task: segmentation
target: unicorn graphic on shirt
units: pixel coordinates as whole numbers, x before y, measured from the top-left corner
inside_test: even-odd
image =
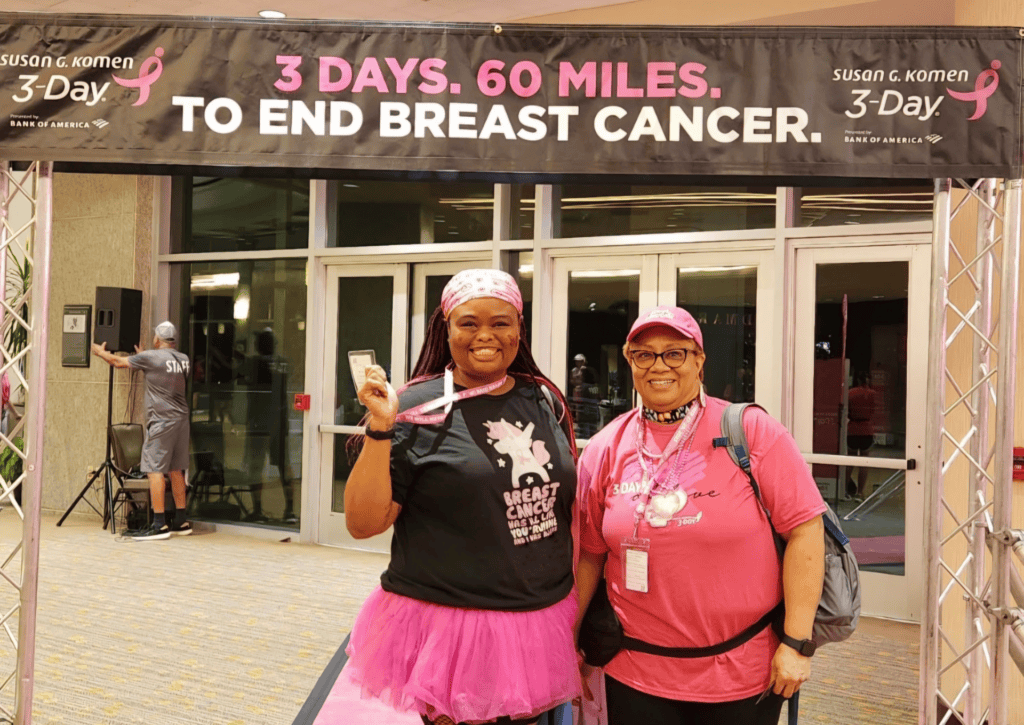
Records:
[[[522,429],[502,418],[499,422],[486,421],[485,425],[492,444],[498,453],[510,456],[512,461],[512,486],[518,490],[520,477],[525,474],[536,473],[545,484],[551,480],[544,466],[552,459],[543,441],[533,441],[532,434],[535,426],[532,422]]]

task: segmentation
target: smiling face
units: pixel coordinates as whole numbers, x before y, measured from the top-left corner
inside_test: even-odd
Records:
[[[687,350],[686,361],[678,368],[670,368],[662,357],[658,357],[650,368],[641,369],[631,360],[631,355],[627,354],[633,374],[634,386],[646,407],[659,412],[670,411],[691,401],[699,394],[701,382],[700,377],[705,358],[703,352],[697,352],[697,346],[694,341],[669,328],[659,326],[643,331],[626,345],[626,351],[630,353],[641,350],[656,353],[662,353],[672,350]]]
[[[449,337],[449,346],[455,366],[454,381],[466,387],[474,387],[498,380],[504,376],[518,353],[520,335],[519,314],[514,306],[507,302],[494,298],[477,298],[466,302],[454,308],[448,317]]]

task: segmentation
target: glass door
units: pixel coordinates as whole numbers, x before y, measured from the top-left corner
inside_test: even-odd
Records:
[[[701,326],[706,357],[704,383],[708,395],[734,402],[757,402],[778,418],[781,407],[780,389],[771,382],[778,378],[774,364],[779,352],[777,336],[772,335],[775,286],[771,251],[713,252],[660,255],[659,304],[678,306],[690,312]]]
[[[631,371],[621,352],[628,331],[641,310],[659,304],[680,306],[690,311],[701,324],[708,358],[705,381],[709,394],[737,401],[757,399],[764,407],[778,411],[777,387],[769,384],[776,349],[771,343],[772,314],[757,314],[757,310],[771,310],[774,292],[770,250],[732,252],[698,252],[555,259],[555,265],[551,378],[563,387],[574,416],[578,439],[584,441],[635,404]],[[564,328],[556,323],[566,320]]]
[[[464,262],[449,262],[421,263],[413,265],[413,287],[412,315],[410,322],[409,368],[411,372],[417,360],[425,338],[426,325],[436,308],[440,305],[443,289],[454,275],[464,269],[490,266],[489,260],[474,263]]]
[[[552,308],[551,379],[562,388],[573,415],[577,439],[584,442],[617,416],[633,406],[633,387],[631,373],[621,351],[627,333],[640,310],[657,304],[657,255],[603,256],[599,258],[563,258],[554,260],[554,296]]]
[[[351,350],[373,350],[378,364],[384,367],[395,388],[405,382],[407,363],[409,276],[407,264],[328,266],[324,344],[324,381],[335,381],[333,389],[327,384],[324,391],[319,428],[321,439],[320,543],[385,552],[390,550],[391,530],[372,538],[356,541],[347,532],[344,516],[344,488],[352,467],[347,446],[353,434],[361,432],[359,424],[366,410],[358,401],[349,368],[347,352]]]
[[[905,619],[919,619],[921,608],[923,524],[918,513],[923,510],[921,459],[924,441],[925,376],[927,348],[930,249],[927,244],[798,249],[796,255],[794,389],[794,433],[823,495],[840,517],[861,566],[863,613]]]
[[[334,388],[326,384],[320,428],[322,438],[320,542],[326,544],[386,552],[390,550],[390,531],[367,540],[355,541],[347,532],[344,519],[344,489],[352,464],[348,443],[353,434],[361,432],[359,424],[366,410],[357,400],[346,353],[351,350],[374,349],[377,363],[385,367],[395,388],[405,383],[419,355],[427,322],[440,302],[442,290],[452,276],[463,269],[487,265],[485,260],[455,262],[381,265],[347,265],[328,268],[324,345],[324,381],[334,381]]]

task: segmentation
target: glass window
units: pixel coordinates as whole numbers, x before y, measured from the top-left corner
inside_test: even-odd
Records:
[[[801,227],[824,226],[931,221],[934,198],[932,186],[915,186],[885,188],[862,187],[846,188],[804,188],[801,198]]]
[[[630,327],[639,314],[639,269],[585,270],[571,272],[568,289],[569,313],[567,336],[567,377],[564,390],[574,418],[577,437],[588,438],[631,407],[633,384],[631,371],[621,351]]]
[[[171,252],[189,253],[297,249],[308,247],[309,181],[296,179],[257,179],[201,177],[176,177],[173,184],[174,208],[179,210],[178,225],[172,233]]]
[[[359,425],[367,410],[358,400],[348,361],[348,352],[352,350],[374,350],[375,360],[387,373],[389,380],[393,380],[391,355],[392,347],[392,320],[394,293],[394,278],[390,276],[378,277],[340,277],[338,281],[339,289],[337,322],[338,326],[336,368],[335,423],[341,425]],[[347,444],[351,436],[336,434],[334,438],[334,459],[332,512],[344,513],[344,490],[353,465],[348,459]]]
[[[676,305],[689,311],[700,324],[706,356],[704,368],[704,383],[709,394],[734,402],[753,402],[755,361],[757,266],[736,266],[708,268],[678,268],[677,273]]]
[[[510,267],[509,272],[517,282],[523,299],[523,318],[525,322],[525,333],[527,344],[532,344],[532,316],[533,268],[534,252],[514,252],[510,254]]]
[[[816,280],[815,339],[813,394],[814,427],[812,445],[814,453],[903,460],[906,456],[907,319],[909,266],[906,262],[818,264]],[[844,529],[853,541],[861,569],[903,575],[905,558],[905,471],[863,466],[812,465],[812,471],[824,496],[844,519]]]
[[[346,247],[407,244],[486,241],[493,237],[493,210],[494,186],[489,183],[444,183],[358,180],[337,183],[337,236],[329,241],[329,246]]]
[[[774,187],[694,187],[603,185],[565,185],[562,190],[561,209],[561,236],[566,238],[598,236],[772,228],[775,224],[776,192]]]
[[[191,515],[202,520],[260,523],[293,528],[299,527],[303,414],[293,410],[293,395],[304,390],[306,327],[306,260],[255,260],[171,265],[172,276],[180,286],[181,319],[186,322],[181,348],[193,359],[191,444],[193,449]]]
[[[534,239],[534,214],[536,189],[535,185],[513,185],[513,202],[512,225],[510,239],[519,240]]]

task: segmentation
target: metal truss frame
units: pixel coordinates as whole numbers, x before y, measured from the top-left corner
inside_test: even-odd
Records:
[[[13,659],[0,655],[0,719],[20,725],[30,725],[32,714],[38,574],[44,414],[52,226],[52,162],[36,162],[20,169],[0,160],[0,341],[0,374],[7,373],[12,389],[23,388],[25,395],[25,416],[6,434],[0,433],[0,449],[10,448],[23,460],[22,473],[13,480],[5,480],[0,470],[0,504],[12,507],[23,520],[22,537],[11,548],[4,544],[0,560],[0,652],[14,650]],[[28,270],[27,282],[22,284],[23,275],[11,269],[15,265]],[[21,487],[23,507],[16,502],[15,491]],[[20,437],[24,439],[23,452],[14,442]],[[8,281],[18,280],[17,286],[8,290]],[[18,220],[14,221],[11,209],[16,207]],[[24,344],[12,343],[21,334]]]
[[[925,514],[926,569],[921,645],[919,724],[1009,725],[1008,683],[1014,664],[1024,672],[1024,584],[1011,559],[1024,553],[1024,532],[1012,529],[1012,461],[1022,197],[1022,180],[981,179],[973,182],[938,178],[935,183],[931,320],[926,421]],[[967,229],[969,222],[954,227],[953,221],[977,212],[976,234]]]
[[[1022,180],[955,182],[967,192],[954,206],[952,179],[935,181],[931,320],[926,435],[926,542],[925,607],[922,620],[919,724],[1008,725],[1008,681],[1014,664],[1024,672],[1024,583],[1013,564],[1014,555],[1024,561],[1024,530],[1012,529],[1012,457],[1022,198]],[[52,224],[52,163],[38,161],[18,170],[0,160],[0,371],[25,390],[25,417],[6,435],[0,433],[0,447],[12,447],[24,461],[24,472],[12,482],[0,478],[0,503],[11,506],[23,519],[22,539],[0,553],[0,652],[10,646],[15,653],[13,670],[0,654],[0,718],[21,725],[31,724],[38,580],[41,487]],[[6,283],[11,263],[28,264],[31,273],[26,288],[7,295]],[[966,209],[977,209],[976,235],[953,234],[953,221]],[[948,350],[970,344],[970,364],[949,365]],[[18,351],[11,351],[9,330],[24,330],[27,344]],[[28,217],[16,227],[10,212],[16,204]],[[13,443],[21,434],[25,441],[23,453]],[[18,505],[13,494],[21,486],[23,507]]]

